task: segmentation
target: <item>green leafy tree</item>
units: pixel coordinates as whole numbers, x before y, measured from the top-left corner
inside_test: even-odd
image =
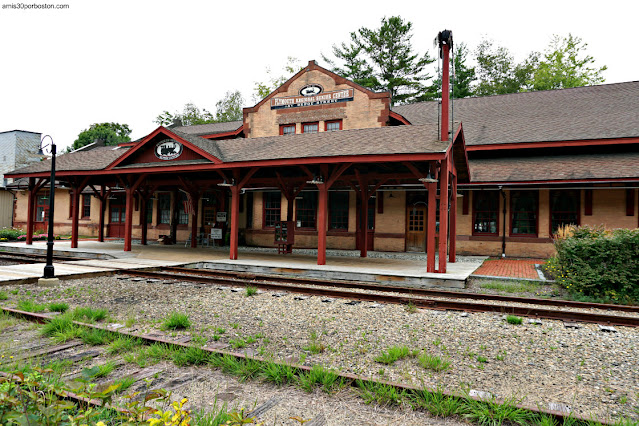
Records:
[[[237,91],[228,91],[223,98],[216,103],[216,109],[215,122],[224,122],[241,120],[243,117],[243,110],[244,100],[240,91],[236,90]]]
[[[131,130],[127,124],[122,124],[109,122],[107,123],[94,123],[89,128],[82,131],[69,149],[70,151],[75,150],[97,141],[104,141],[105,145],[117,145],[121,143],[131,142],[130,136]]]
[[[453,88],[451,95],[454,98],[462,98],[474,96],[474,89],[473,84],[477,79],[475,69],[475,67],[470,67],[467,65],[468,49],[465,43],[461,43],[455,47],[455,48],[452,60],[454,63],[455,75],[454,79],[451,77]],[[433,87],[436,88],[436,96],[441,98],[441,77],[438,76],[433,83]]]
[[[300,71],[303,67],[297,58],[289,56],[285,65],[284,66],[280,75],[275,76],[270,68],[266,68],[267,77],[267,81],[255,82],[253,97],[253,101],[257,103],[283,84],[295,74]]]
[[[157,116],[154,122],[159,125],[167,127],[174,124],[187,126],[212,123],[241,120],[243,115],[242,107],[243,109],[244,100],[239,90],[225,92],[225,96],[216,103],[216,111],[215,115],[205,109],[201,109],[192,103],[185,104],[182,112],[171,113],[165,110],[164,112]]]
[[[580,38],[570,34],[566,37],[554,36],[537,68],[533,73],[531,81],[532,90],[546,90],[576,87],[597,84],[604,82],[602,74],[607,68],[606,66],[596,67],[594,58],[586,53],[587,44]]]
[[[514,63],[513,57],[507,48],[500,46],[495,46],[493,41],[485,39],[480,42],[476,50],[477,72],[478,82],[475,88],[475,94],[478,96],[484,96],[500,94],[515,93],[528,90],[528,85],[534,69],[538,61],[538,53],[534,52],[530,54],[528,58],[520,64]]]
[[[350,34],[350,41],[339,46],[334,45],[332,51],[338,62],[344,62],[342,66],[335,65],[335,61],[326,59],[333,66],[333,71],[360,84],[373,90],[388,90],[391,94],[391,100],[394,104],[401,103],[407,103],[432,99],[436,96],[434,86],[426,84],[432,77],[426,71],[426,67],[434,61],[426,52],[423,56],[414,51],[411,43],[412,33],[412,23],[404,20],[398,16],[388,18],[384,17],[379,28],[371,29],[364,27]]]

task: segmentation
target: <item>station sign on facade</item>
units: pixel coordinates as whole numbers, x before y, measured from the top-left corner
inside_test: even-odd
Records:
[[[316,84],[312,84],[301,88],[299,96],[294,96],[271,98],[271,109],[279,109],[312,106],[342,102],[352,101],[354,97],[354,89],[351,88],[328,92],[324,92],[321,86]]]
[[[173,139],[164,139],[157,143],[155,149],[155,156],[161,160],[171,160],[177,158],[182,154],[183,148],[181,143]]]

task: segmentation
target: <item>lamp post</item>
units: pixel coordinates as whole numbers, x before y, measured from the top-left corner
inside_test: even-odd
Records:
[[[45,154],[51,154],[51,167],[50,186],[49,205],[48,228],[47,251],[47,255],[46,264],[44,268],[44,274],[40,282],[41,283],[53,283],[58,280],[55,278],[53,262],[53,250],[54,240],[53,236],[54,222],[54,207],[55,185],[55,172],[56,146],[51,136],[45,135],[41,141],[41,151]],[[49,137],[50,143],[45,144],[45,139]]]

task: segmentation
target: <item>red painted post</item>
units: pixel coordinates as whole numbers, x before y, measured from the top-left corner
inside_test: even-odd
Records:
[[[191,234],[191,248],[197,248],[197,246],[198,212],[199,197],[198,197],[190,193],[191,200],[193,207],[192,221]]]
[[[361,188],[361,218],[362,216],[361,225],[361,238],[360,257],[367,257],[368,233],[368,198],[369,200],[368,187],[366,186]]]
[[[133,192],[132,188],[126,188],[126,197],[125,220],[125,226],[124,247],[124,251],[131,251],[132,247],[132,226],[133,204]]]
[[[71,244],[71,248],[78,248],[78,237],[79,215],[79,209],[80,195],[81,189],[78,187],[73,188],[72,203],[72,227]]]
[[[318,252],[317,265],[326,265],[326,234],[328,210],[328,191],[327,184],[319,184],[318,187],[319,192],[318,205]]]
[[[32,245],[33,240],[34,220],[34,212],[36,195],[35,190],[35,178],[29,178],[28,208],[27,215],[27,226],[26,245]]]
[[[230,246],[230,260],[237,260],[238,256],[238,240],[239,218],[239,201],[240,193],[239,195],[240,188],[236,185],[230,187],[231,193],[231,223]]]
[[[452,182],[452,202],[450,210],[450,231],[449,254],[449,263],[456,263],[456,230],[457,208],[457,176],[453,173]]]
[[[442,116],[441,129],[441,141],[448,141],[449,123],[449,61],[449,50],[450,46],[447,44],[442,44],[443,60],[442,83],[442,101],[441,105],[442,111],[441,118]],[[440,240],[441,242],[441,235]]]
[[[449,182],[448,163],[448,159],[444,159],[441,163],[440,177],[439,181],[440,187],[440,217],[439,240],[439,268],[437,272],[442,273],[446,273],[447,257],[448,222],[449,199],[448,198],[449,194],[448,187]]]
[[[100,199],[99,212],[99,223],[98,242],[104,242],[104,225],[106,202],[106,197],[104,187],[101,187],[99,201]]]
[[[149,195],[145,193],[147,195],[141,197],[140,217],[139,221],[141,226],[141,245],[147,245],[147,230],[148,226],[147,221],[148,205],[147,207],[148,201],[148,197]]]
[[[431,273],[435,273],[435,253],[436,249],[435,245],[436,233],[436,201],[437,183],[427,183],[428,195],[427,236],[427,272]]]

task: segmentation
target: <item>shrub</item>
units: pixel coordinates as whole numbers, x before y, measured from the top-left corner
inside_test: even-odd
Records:
[[[13,241],[18,240],[18,237],[24,234],[24,233],[25,232],[20,229],[10,228],[4,228],[0,229],[0,239],[5,239],[9,241]]]
[[[566,235],[556,237],[554,243],[557,251],[556,260],[551,261],[557,264],[558,269],[555,274],[558,283],[571,293],[600,299],[611,302],[632,303],[639,299],[639,229],[618,229],[609,231],[601,227],[591,227],[585,226],[576,228]]]

